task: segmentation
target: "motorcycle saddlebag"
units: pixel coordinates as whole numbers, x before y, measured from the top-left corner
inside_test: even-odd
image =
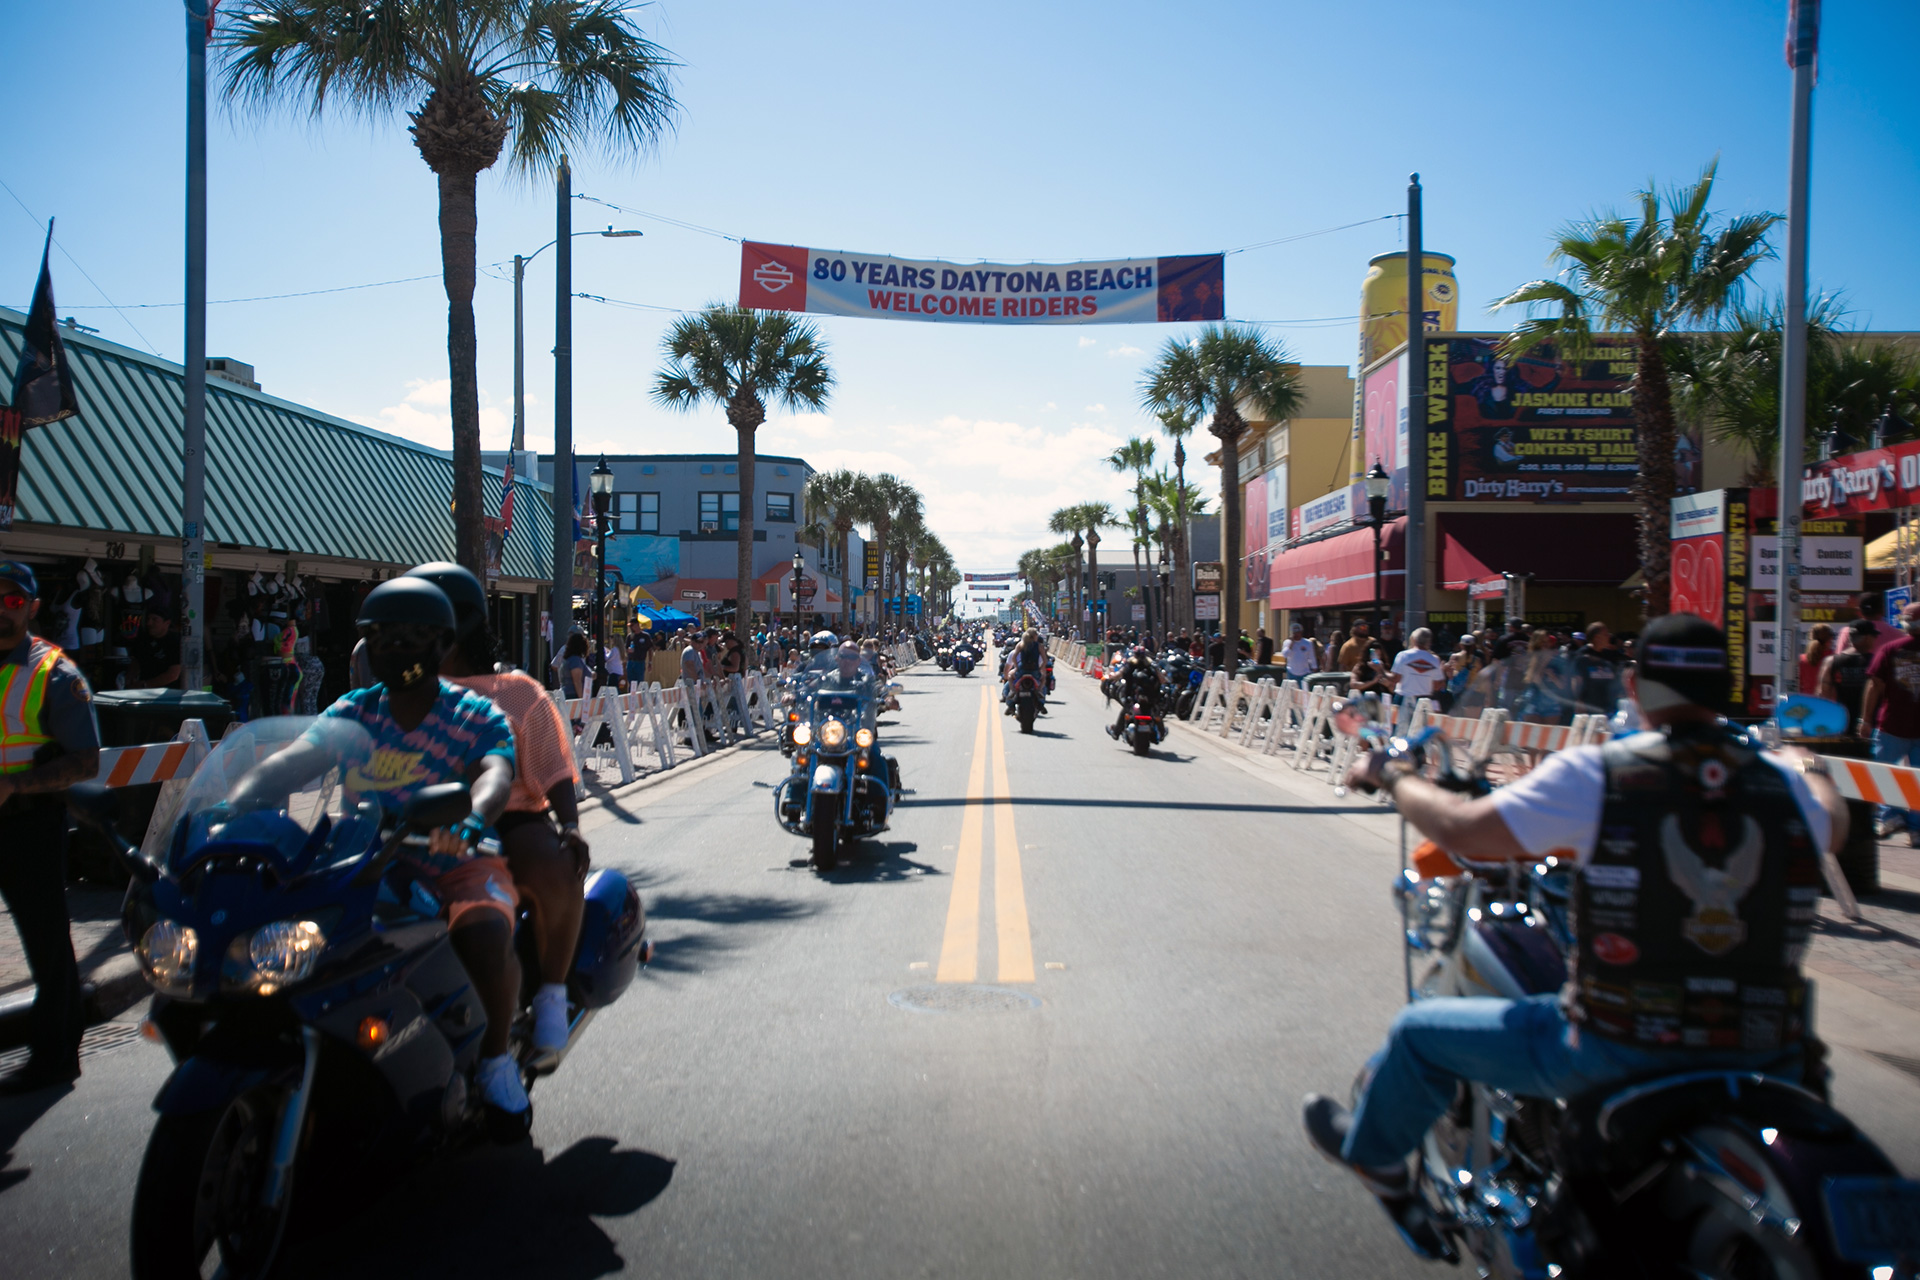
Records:
[[[584,907],[579,940],[570,981],[575,999],[585,1008],[602,1008],[614,1002],[631,982],[637,969],[646,923],[638,894],[620,871],[603,867],[591,873],[584,886]]]

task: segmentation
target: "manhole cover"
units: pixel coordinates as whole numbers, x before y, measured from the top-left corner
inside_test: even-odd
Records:
[[[1011,988],[966,984],[938,984],[911,987],[890,993],[889,1003],[906,1011],[931,1014],[1016,1012],[1037,1009],[1041,1003],[1037,996]]]
[[[79,1048],[79,1057],[84,1059],[114,1050],[136,1042],[140,1039],[137,1023],[113,1022],[89,1027],[83,1033]],[[22,1048],[0,1053],[0,1075],[25,1064],[29,1054],[28,1049]]]

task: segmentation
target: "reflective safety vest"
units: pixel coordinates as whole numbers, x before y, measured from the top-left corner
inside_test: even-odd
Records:
[[[42,727],[42,713],[50,675],[63,654],[59,648],[37,637],[30,644],[25,663],[0,665],[0,773],[21,772],[33,767],[36,750],[54,740]]]

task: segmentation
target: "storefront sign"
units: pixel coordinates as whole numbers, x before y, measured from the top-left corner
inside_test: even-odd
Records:
[[[1217,593],[1221,591],[1224,577],[1222,562],[1194,562],[1192,566],[1193,588],[1198,593]]]
[[[1429,496],[1465,501],[1626,502],[1639,468],[1631,386],[1636,363],[1631,346],[1599,346],[1579,362],[1559,360],[1549,344],[1511,361],[1498,353],[1497,339],[1452,337],[1429,348],[1444,348],[1447,363],[1443,392],[1428,420]],[[1683,437],[1677,451],[1680,493],[1698,487],[1699,449],[1697,440]]]
[[[1352,488],[1346,488],[1306,503],[1295,510],[1293,535],[1295,540],[1323,530],[1352,522],[1354,509]]]
[[[1206,321],[1224,319],[1224,256],[1216,254],[1045,264],[956,264],[938,260],[915,260],[744,241],[741,260],[740,305],[749,308],[902,320],[997,324],[1071,324]]]
[[[1267,580],[1269,560],[1267,542],[1266,478],[1262,475],[1243,484],[1243,515],[1245,600],[1249,603],[1264,603],[1267,598]]]
[[[1361,397],[1364,455],[1361,460],[1363,475],[1378,461],[1392,477],[1388,497],[1388,510],[1405,510],[1407,505],[1408,443],[1407,383],[1405,378],[1406,352],[1402,353],[1364,376]]]
[[[1197,593],[1194,598],[1194,614],[1196,621],[1217,621],[1220,617],[1220,595],[1211,593]]]
[[[1272,550],[1272,545],[1285,543],[1289,535],[1289,463],[1284,460],[1274,464],[1266,473],[1267,487],[1266,503],[1267,521],[1267,540]]]
[[[1895,509],[1920,504],[1920,440],[1883,449],[1869,450],[1828,460],[1806,469],[1803,482],[1804,509],[1809,516],[1852,514]]]

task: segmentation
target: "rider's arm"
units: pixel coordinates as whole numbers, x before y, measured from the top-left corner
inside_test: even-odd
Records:
[[[1870,736],[1874,730],[1876,710],[1884,691],[1885,680],[1883,676],[1873,675],[1868,680],[1863,692],[1859,730],[1860,736]]]
[[[490,752],[468,771],[473,810],[490,826],[505,810],[510,794],[513,778],[513,762],[510,756]]]
[[[1355,764],[1349,775],[1349,784],[1387,790],[1407,822],[1450,852],[1476,861],[1527,860],[1558,853],[1562,856],[1585,855],[1597,840],[1604,787],[1604,769],[1598,748],[1575,748],[1550,755],[1539,767],[1488,796],[1472,797],[1444,789],[1414,774],[1405,760],[1388,761],[1379,752]]]
[[[318,743],[302,738],[284,748],[248,772],[230,793],[229,802],[236,809],[282,806],[293,789],[324,773],[338,762],[336,754]]]

